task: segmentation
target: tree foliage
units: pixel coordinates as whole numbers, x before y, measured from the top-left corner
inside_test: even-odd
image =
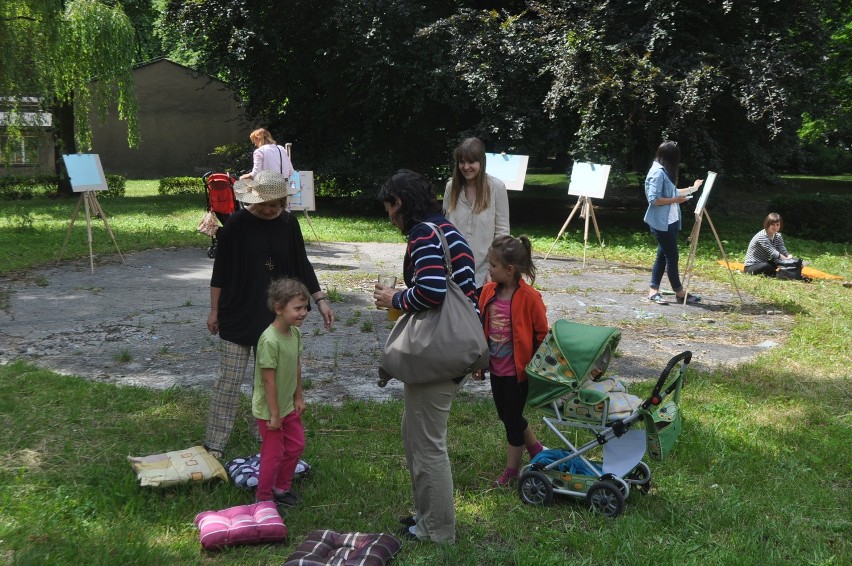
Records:
[[[811,132],[827,131],[830,116],[817,101],[848,100],[848,7],[838,0],[718,0],[703,2],[680,0],[534,0],[419,3],[411,0],[293,1],[279,5],[253,0],[166,0],[162,31],[172,46],[195,56],[201,69],[235,85],[256,122],[295,144],[296,163],[346,178],[376,178],[401,165],[432,172],[448,163],[449,151],[462,136],[479,134],[492,150],[613,163],[622,170],[644,170],[661,140],[674,137],[683,145],[687,168],[766,177],[774,164],[788,162],[800,146],[796,135],[806,111],[813,117]],[[829,77],[819,75],[826,61],[832,64]]]
[[[120,119],[128,121],[128,143],[132,146],[138,142],[137,106],[133,88],[132,69],[135,51],[134,28],[119,6],[109,6],[96,0],[73,0],[64,5],[57,0],[3,0],[0,6],[0,34],[3,38],[0,50],[0,94],[13,108],[24,97],[37,97],[45,111],[65,106],[73,108],[73,141],[82,149],[90,148],[91,136],[89,114],[92,109],[104,117],[110,104],[116,104]],[[12,127],[21,116],[13,112],[9,114]]]

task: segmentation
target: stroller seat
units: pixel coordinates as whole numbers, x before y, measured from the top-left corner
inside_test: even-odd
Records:
[[[560,408],[564,418],[580,420],[590,422],[610,422],[628,417],[634,411],[639,408],[643,400],[639,397],[628,393],[626,386],[619,380],[612,377],[596,380],[588,377],[576,391],[562,398]]]

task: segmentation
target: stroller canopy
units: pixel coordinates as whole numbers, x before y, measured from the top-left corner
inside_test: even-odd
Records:
[[[554,323],[541,345],[526,368],[529,384],[528,405],[532,407],[540,407],[576,390],[580,384],[594,367],[596,362],[604,353],[607,348],[614,354],[621,337],[620,329],[589,325],[562,320]],[[600,368],[605,374],[608,358],[606,364]]]

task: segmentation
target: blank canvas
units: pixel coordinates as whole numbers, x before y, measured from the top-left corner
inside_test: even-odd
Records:
[[[606,187],[611,166],[606,165],[582,162],[575,162],[572,169],[568,194],[576,196],[585,196],[595,198],[603,198],[605,193]]]
[[[71,154],[62,156],[70,178],[73,192],[97,191],[106,190],[108,187],[98,154]]]
[[[521,190],[523,189],[529,156],[525,155],[513,155],[502,153],[486,153],[486,173],[503,181],[508,190]]]
[[[716,172],[708,171],[707,176],[703,184],[703,190],[695,209],[695,215],[701,215],[705,206],[707,200],[709,196],[717,175]]]

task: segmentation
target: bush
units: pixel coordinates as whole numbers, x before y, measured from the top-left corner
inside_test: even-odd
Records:
[[[120,175],[106,175],[107,187],[108,187],[106,191],[101,192],[101,195],[108,197],[122,197],[125,195],[126,185],[126,179]]]
[[[796,237],[821,241],[844,242],[848,241],[850,232],[849,212],[852,208],[852,196],[846,195],[821,195],[817,192],[805,195],[793,195],[777,198],[770,202],[768,211],[780,213],[784,222],[784,233],[792,235]]]
[[[10,176],[0,177],[0,200],[28,200],[38,195],[44,195],[56,193],[58,189],[58,177],[54,175],[14,175]]]
[[[158,193],[162,195],[192,194],[205,192],[205,187],[201,178],[197,177],[165,177],[160,180],[158,188]]]

